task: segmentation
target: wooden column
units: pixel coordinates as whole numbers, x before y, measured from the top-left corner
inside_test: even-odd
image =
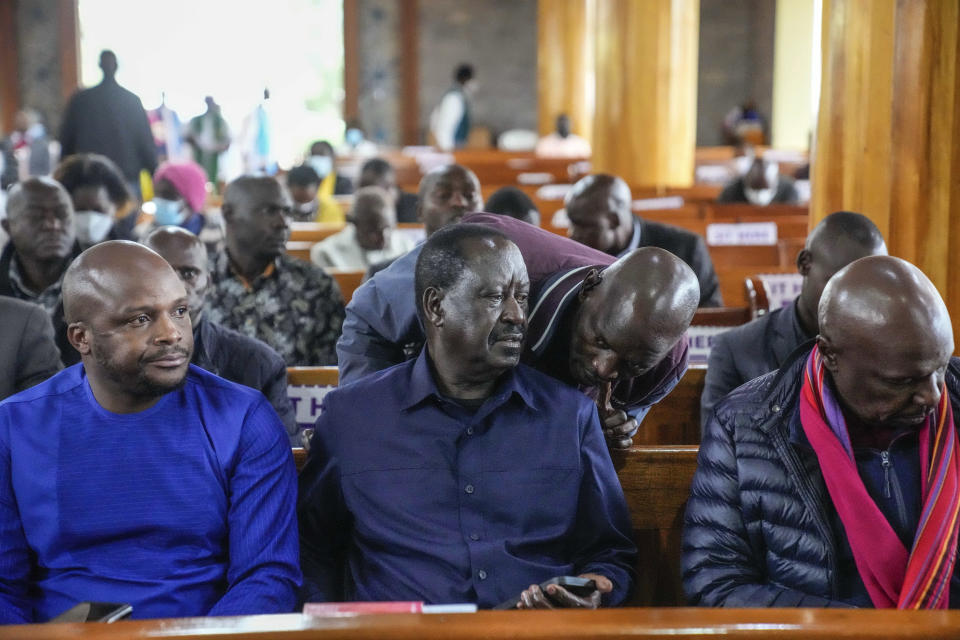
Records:
[[[836,209],[859,211],[871,218],[885,235],[891,253],[914,263],[928,275],[944,296],[953,319],[955,333],[960,339],[960,179],[960,39],[958,35],[960,4],[951,0],[823,0],[823,64],[820,106],[814,154],[811,211],[814,223]]]
[[[350,121],[359,118],[360,53],[359,48],[358,15],[359,8],[357,0],[343,0],[343,9],[344,67],[344,92],[343,115],[345,121]]]
[[[696,103],[699,25],[699,0],[596,0],[595,80],[596,86],[593,144],[593,171],[610,173],[620,176],[633,186],[690,186],[693,180],[696,127]]]
[[[401,133],[400,140],[403,145],[416,145],[419,140],[419,33],[418,27],[419,11],[419,0],[402,0],[400,7],[400,54],[401,76],[401,101],[399,129]]]
[[[554,132],[556,116],[565,112],[571,119],[572,131],[588,140],[592,139],[593,117],[592,108],[593,88],[591,84],[593,59],[593,33],[590,9],[593,3],[586,0],[538,0],[538,40],[537,63],[538,93],[538,126],[541,136]]]
[[[17,34],[16,5],[15,0],[0,0],[0,57],[0,78],[4,78],[0,85],[0,131],[7,132],[12,130],[15,112],[20,108],[19,65]]]

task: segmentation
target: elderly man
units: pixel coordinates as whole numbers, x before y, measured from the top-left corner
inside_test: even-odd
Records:
[[[168,262],[180,278],[188,297],[194,344],[192,363],[226,379],[260,391],[266,396],[282,421],[293,444],[300,445],[294,411],[287,392],[287,374],[283,359],[265,343],[221,326],[205,318],[204,305],[210,281],[207,253],[203,243],[198,236],[183,228],[168,226],[155,229],[143,241],[144,245],[155,251]]]
[[[960,605],[960,576],[955,575],[960,503],[960,445],[955,424],[960,396],[960,361],[951,357],[955,344],[947,309],[932,283],[915,267],[897,258],[871,255],[852,263],[829,280],[819,305],[819,335],[812,350],[799,352],[778,370],[742,386],[718,404],[706,427],[687,510],[683,546],[684,589],[694,604],[737,607],[834,606],[937,608]]]
[[[214,259],[211,271],[212,286],[207,298],[207,312],[212,321],[266,343],[282,356],[288,366],[309,366],[336,364],[335,344],[340,332],[344,314],[342,297],[335,281],[319,267],[286,255],[285,248],[290,229],[291,200],[283,188],[274,178],[244,176],[227,185],[222,211],[226,224],[226,249]]]
[[[365,270],[376,264],[397,258],[411,249],[414,244],[407,236],[396,232],[396,216],[392,196],[380,187],[364,187],[356,192],[350,214],[351,223],[342,230],[314,245],[310,250],[311,261],[321,267],[356,270]]]
[[[295,472],[288,439],[276,414],[261,393],[224,380],[189,364],[193,344],[186,291],[171,267],[159,256],[141,245],[113,240],[88,249],[74,262],[63,280],[64,300],[70,342],[82,355],[82,363],[0,403],[0,622],[43,622],[81,601],[122,602],[132,604],[134,618],[286,612],[292,610],[300,581],[294,508]]]
[[[487,214],[467,215],[463,221],[497,228],[519,247],[532,283],[530,330],[524,361],[551,376],[578,387],[597,402],[610,446],[628,448],[638,425],[651,406],[673,389],[687,368],[687,344],[684,334],[696,309],[700,291],[693,273],[682,261],[662,249],[644,248],[617,260],[605,254],[507,216]],[[423,339],[423,330],[407,294],[414,289],[410,274],[395,273],[386,288],[376,278],[358,289],[348,309],[348,317],[338,348],[341,381],[350,381],[403,360],[407,354],[415,353]]]
[[[298,507],[306,600],[421,600],[431,603],[473,602],[491,608],[522,592],[520,607],[617,605],[625,599],[631,584],[634,553],[625,501],[604,443],[595,406],[579,393],[524,365],[518,365],[526,331],[529,282],[519,250],[502,233],[477,225],[457,225],[438,232],[426,241],[416,265],[416,304],[427,333],[427,345],[418,358],[329,393],[319,418],[308,462],[301,475]],[[581,598],[557,586],[545,592],[530,584],[571,573],[594,579],[598,590]]]
[[[67,340],[61,300],[61,285],[63,276],[69,264],[80,251],[75,238],[73,207],[68,193],[59,183],[48,178],[36,177],[15,185],[10,191],[7,206],[7,216],[0,223],[10,238],[0,257],[0,295],[13,297],[42,305],[51,316],[62,361],[68,365],[79,361],[78,355]]]
[[[7,297],[0,297],[0,316],[3,320],[3,331],[0,331],[0,400],[45,380],[61,369],[60,356],[54,338],[54,333],[51,321],[45,310],[37,305]]]
[[[723,203],[748,203],[760,206],[772,204],[795,203],[800,199],[793,180],[787,176],[780,175],[778,164],[766,161],[761,157],[756,157],[744,175],[738,177],[724,187],[716,201]]]
[[[641,219],[631,212],[632,197],[629,187],[622,179],[608,174],[586,176],[577,182],[566,196],[565,207],[569,220],[569,234],[572,239],[595,249],[620,257],[639,247],[660,247],[679,257],[693,269],[700,284],[700,307],[723,306],[718,279],[704,241],[700,236],[680,228]]]
[[[869,219],[855,212],[834,212],[820,222],[808,236],[805,247],[797,256],[797,270],[804,277],[800,295],[789,305],[771,312],[751,322],[716,336],[710,353],[701,405],[701,425],[705,426],[715,405],[729,392],[744,383],[780,367],[794,349],[818,334],[817,310],[822,292],[827,282],[836,272],[857,259],[870,255],[886,255],[887,249],[882,235]]]

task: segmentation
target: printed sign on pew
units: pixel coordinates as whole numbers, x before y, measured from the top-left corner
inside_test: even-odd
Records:
[[[706,225],[707,245],[716,246],[741,245],[762,245],[767,246],[776,245],[778,241],[777,226],[775,222],[752,222],[748,223],[713,223]]]
[[[298,426],[301,429],[314,427],[315,423],[321,412],[321,405],[323,397],[328,393],[336,388],[336,386],[301,386],[288,386],[288,395],[293,405]]]
[[[713,326],[693,325],[688,328],[687,333],[689,344],[689,362],[691,365],[698,364],[706,365],[715,337],[720,334],[733,328],[729,326]]]

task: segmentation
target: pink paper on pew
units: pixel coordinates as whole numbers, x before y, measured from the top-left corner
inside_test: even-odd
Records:
[[[303,614],[318,616],[334,616],[368,614],[422,613],[423,602],[415,601],[395,601],[393,602],[351,602],[329,603],[305,603],[303,610]]]

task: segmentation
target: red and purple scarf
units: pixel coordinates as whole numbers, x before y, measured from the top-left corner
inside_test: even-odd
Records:
[[[927,418],[919,432],[921,464],[922,512],[911,550],[907,550],[867,491],[858,473],[846,424],[841,410],[824,378],[824,368],[819,349],[815,347],[807,363],[800,402],[800,417],[806,435],[816,453],[829,494],[839,515],[849,541],[859,573],[876,608],[921,609],[947,608],[949,604],[949,586],[956,558],[960,504],[960,451],[949,399],[945,387],[935,415]]]

